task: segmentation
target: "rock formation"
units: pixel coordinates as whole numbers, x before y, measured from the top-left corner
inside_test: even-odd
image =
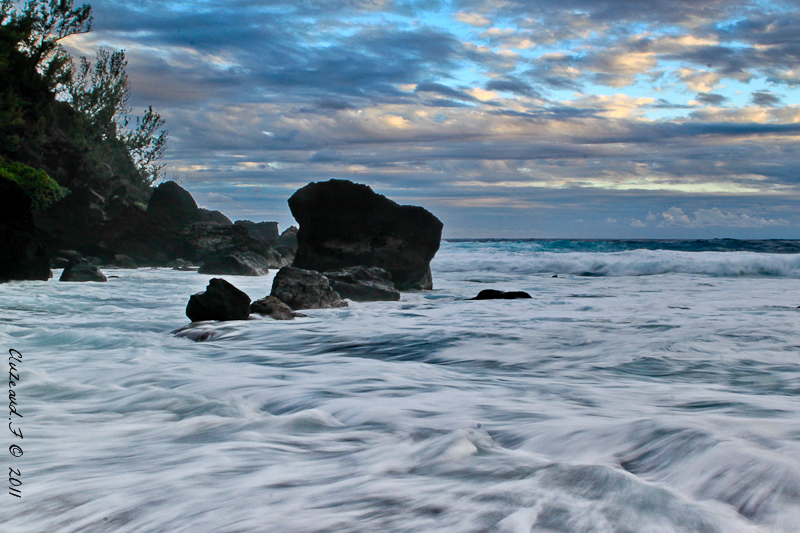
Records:
[[[198,293],[190,297],[186,310],[187,317],[194,322],[208,320],[217,320],[221,321],[232,320],[243,320],[248,318],[250,311],[250,298],[243,292],[222,278],[211,278],[205,292]]]
[[[289,206],[300,227],[297,235],[298,247],[293,266],[298,268],[328,271],[359,265],[380,267],[390,272],[395,287],[400,290],[432,288],[430,262],[439,248],[443,224],[433,215],[421,207],[401,206],[385,197],[375,193],[367,186],[344,180],[331,180],[326,182],[312,183],[295,192],[289,200]]]
[[[18,185],[12,181],[0,178],[0,282],[12,280],[48,280],[52,275],[49,255],[34,225],[30,199]]]
[[[147,213],[160,220],[177,228],[199,221],[201,215],[194,199],[189,192],[173,181],[166,181],[155,188],[147,206]]]
[[[395,289],[391,281],[391,274],[386,270],[376,267],[355,266],[333,271],[324,272],[323,275],[329,279],[332,288],[343,298],[347,298],[354,301],[395,301],[400,299],[400,292]]]
[[[341,299],[339,294],[330,287],[329,280],[319,272],[290,267],[282,267],[274,278],[271,295],[282,301],[294,310],[309,309],[346,307],[348,303]]]
[[[480,291],[478,295],[470,300],[479,300],[502,299],[527,299],[532,298],[528,293],[519,291],[506,292],[490,289]]]
[[[277,320],[291,320],[297,317],[305,317],[306,315],[294,312],[289,306],[274,296],[268,296],[252,303],[250,309],[251,313],[267,316]]]
[[[207,259],[199,269],[199,274],[226,275],[259,276],[268,274],[268,261],[262,256],[252,252],[247,251],[243,252],[233,252],[212,256]]]
[[[243,226],[251,237],[258,240],[265,241],[273,245],[278,241],[279,235],[277,222],[258,222],[258,223],[247,220],[237,220],[234,224],[238,226]]]
[[[106,282],[107,278],[97,267],[84,258],[78,258],[70,261],[63,271],[59,281],[64,282]]]

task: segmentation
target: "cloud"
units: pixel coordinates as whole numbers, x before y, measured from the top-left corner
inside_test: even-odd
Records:
[[[492,25],[492,20],[482,14],[473,12],[469,13],[469,12],[460,11],[453,16],[459,21],[472,26],[479,27],[484,27]]]
[[[718,94],[708,93],[698,93],[694,99],[701,104],[716,106],[718,106],[722,104],[728,100],[726,96]]]
[[[751,100],[754,104],[758,106],[769,107],[773,107],[778,106],[781,102],[780,98],[773,93],[766,91],[756,91],[751,94]]]
[[[748,214],[723,213],[719,208],[701,209],[695,210],[693,218],[688,215],[680,208],[674,206],[662,213],[663,219],[659,226],[680,226],[694,228],[717,226],[740,228],[758,228],[787,225],[790,223],[783,219],[768,219],[752,216]]]

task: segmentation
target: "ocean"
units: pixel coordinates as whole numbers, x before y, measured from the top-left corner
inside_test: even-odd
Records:
[[[483,241],[445,241],[432,264],[434,291],[404,293],[399,302],[351,303],[349,308],[305,311],[308,317],[286,322],[266,318],[197,325],[210,339],[199,343],[170,333],[188,323],[184,311],[190,295],[203,290],[211,276],[161,269],[105,270],[108,283],[60,283],[56,280],[0,284],[0,345],[19,352],[12,370],[4,354],[2,371],[17,370],[10,423],[24,434],[22,440],[4,428],[0,451],[17,496],[4,489],[0,518],[3,533],[174,532],[496,532],[587,533],[755,532],[796,533],[800,525],[800,241]],[[269,294],[274,273],[261,277],[222,276],[256,300]],[[470,301],[480,289],[526,290],[532,300]]]

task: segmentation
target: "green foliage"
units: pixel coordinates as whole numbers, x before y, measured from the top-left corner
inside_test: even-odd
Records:
[[[10,162],[6,163],[0,160],[0,178],[8,179],[17,183],[32,201],[33,209],[43,209],[66,196],[70,191],[60,185],[45,172],[17,162]]]

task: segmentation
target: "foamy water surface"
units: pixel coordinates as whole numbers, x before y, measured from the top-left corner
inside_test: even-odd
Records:
[[[189,323],[184,312],[189,295],[204,289],[210,276],[164,269],[105,270],[109,283],[14,282],[0,285],[0,341],[23,354],[16,391],[23,441],[2,430],[2,465],[22,470],[22,499],[2,493],[2,532],[482,532],[800,532],[800,254],[652,250],[548,252],[530,243],[444,243],[433,264],[435,291],[404,294],[400,302],[356,303],[345,309],[307,311],[308,317],[287,322],[265,319],[197,325],[212,338],[199,343],[169,333]],[[260,278],[224,276],[255,300],[269,293],[274,273]],[[484,288],[528,291],[531,300],[468,301]],[[25,454],[16,460],[6,450],[19,443]]]

